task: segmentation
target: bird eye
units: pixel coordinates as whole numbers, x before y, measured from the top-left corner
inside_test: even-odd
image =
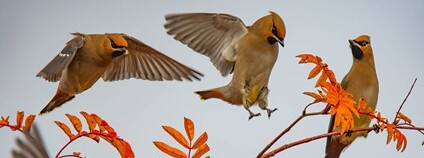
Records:
[[[363,47],[367,45],[369,43],[367,42],[360,42],[359,44]]]
[[[272,33],[275,35],[277,35],[277,31],[274,25],[272,28]]]

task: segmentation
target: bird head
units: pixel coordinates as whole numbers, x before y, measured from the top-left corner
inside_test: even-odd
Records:
[[[282,19],[279,15],[274,12],[270,11],[270,15],[265,16],[256,21],[250,28],[255,32],[259,32],[267,38],[268,43],[273,44],[277,43],[278,41],[283,48],[284,46],[284,39],[286,34],[286,30],[285,25]]]
[[[358,60],[361,60],[372,57],[373,56],[372,52],[373,53],[370,41],[370,37],[367,35],[362,35],[352,40],[349,40],[350,46],[352,53],[353,57]]]
[[[129,53],[127,49],[128,48],[128,44],[126,40],[119,34],[106,34],[109,39],[110,40],[105,42],[107,42],[110,47],[111,45],[112,53],[112,57],[115,57],[113,58],[120,56],[124,54],[127,55]]]

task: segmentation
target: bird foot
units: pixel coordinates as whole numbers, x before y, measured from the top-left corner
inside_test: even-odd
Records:
[[[277,110],[279,109],[276,108],[272,110],[267,108],[266,110],[268,115],[268,118],[270,118],[272,113],[276,111]]]
[[[346,137],[348,137],[352,136],[353,131],[350,129],[348,129],[345,133]]]
[[[253,117],[261,116],[261,114],[259,113],[254,114],[256,113],[254,113],[249,111],[250,116],[249,116],[248,120],[250,121]]]
[[[380,131],[380,127],[376,124],[374,124],[373,127],[373,131],[378,134]]]

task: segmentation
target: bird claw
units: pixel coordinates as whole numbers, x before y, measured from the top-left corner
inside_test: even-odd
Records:
[[[276,111],[277,110],[279,109],[276,108],[272,110],[267,108],[266,111],[267,109],[268,118],[270,118],[272,113]]]
[[[250,113],[249,119],[248,117],[249,122],[253,117],[261,116],[261,114],[260,113],[256,113],[256,114],[252,112],[248,112]]]
[[[380,127],[376,124],[374,124],[373,127],[373,131],[378,134],[380,131]]]
[[[345,133],[346,137],[348,137],[352,136],[353,131],[350,129],[348,129]]]

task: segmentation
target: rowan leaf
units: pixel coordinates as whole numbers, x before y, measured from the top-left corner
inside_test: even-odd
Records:
[[[117,137],[117,134],[114,129],[110,126],[109,127],[108,123],[104,120],[103,119],[100,125],[102,127],[107,131],[109,136],[113,137]]]
[[[393,126],[390,124],[388,124],[387,127],[387,134],[388,132],[386,143],[387,144],[391,143],[390,142],[393,138]]]
[[[317,65],[310,71],[310,72],[308,76],[308,79],[311,79],[315,77],[321,72],[322,68],[321,66]]]
[[[76,157],[80,157],[81,153],[79,152],[73,152],[72,155]]]
[[[162,126],[165,131],[174,138],[177,142],[183,146],[188,149],[190,148],[188,142],[181,133],[172,127],[168,126]]]
[[[24,116],[24,112],[23,111],[19,111],[17,112],[16,123],[16,128],[19,129],[22,127],[23,120]]]
[[[412,120],[408,117],[402,113],[400,111],[397,116],[397,118],[401,119],[410,124],[412,123]]]
[[[165,143],[159,141],[155,141],[153,142],[154,144],[158,149],[172,157],[177,158],[186,158],[186,157],[185,153],[178,149],[170,146]]]
[[[125,148],[125,157],[127,157],[134,158],[135,156],[133,151],[129,143],[126,141],[122,139],[121,141],[123,144]]]
[[[63,131],[71,140],[75,138],[75,137],[74,133],[73,135],[70,129],[66,124],[59,121],[54,121]]]
[[[26,117],[25,122],[23,127],[23,131],[25,132],[29,132],[33,123],[33,120],[34,122],[36,116],[34,115],[30,115]]]
[[[98,135],[94,134],[88,134],[87,137],[88,137],[95,141],[95,142],[99,143],[100,139],[100,137]]]
[[[320,77],[317,81],[315,85],[315,87],[319,87],[325,82],[327,82],[325,81],[329,78],[328,77],[325,73],[322,73]]]
[[[99,127],[100,133],[102,133],[106,130],[103,125],[102,127],[101,124],[103,120],[104,119],[101,119],[98,115],[94,114],[90,114],[91,118],[93,118],[96,122]]]
[[[80,114],[83,115],[86,120],[87,124],[88,124],[89,130],[90,132],[94,130],[97,125],[97,124],[94,118],[92,117],[87,113],[83,111],[81,111]]]
[[[5,125],[9,125],[9,116],[6,117],[6,118],[2,116],[1,117],[0,124],[0,128],[4,126]]]
[[[199,147],[193,155],[192,158],[199,158],[211,149],[209,147],[207,144],[203,144],[203,145]]]
[[[322,101],[323,99],[321,95],[313,92],[303,92],[303,94],[304,94],[311,97],[315,99],[315,101]]]
[[[195,128],[194,130],[194,124],[192,120],[188,118],[184,117],[184,127],[187,135],[190,142],[193,140]]]
[[[208,139],[208,136],[206,132],[203,132],[196,140],[192,146],[192,149],[196,149],[200,147],[201,145],[205,144]]]
[[[82,125],[81,120],[77,117],[73,115],[69,114],[65,114],[68,118],[77,132],[80,133],[82,129]]]
[[[120,140],[118,139],[112,139],[112,143],[113,141],[112,145],[117,149],[120,154],[122,158],[126,158],[125,155],[125,151],[126,151],[124,146]]]

